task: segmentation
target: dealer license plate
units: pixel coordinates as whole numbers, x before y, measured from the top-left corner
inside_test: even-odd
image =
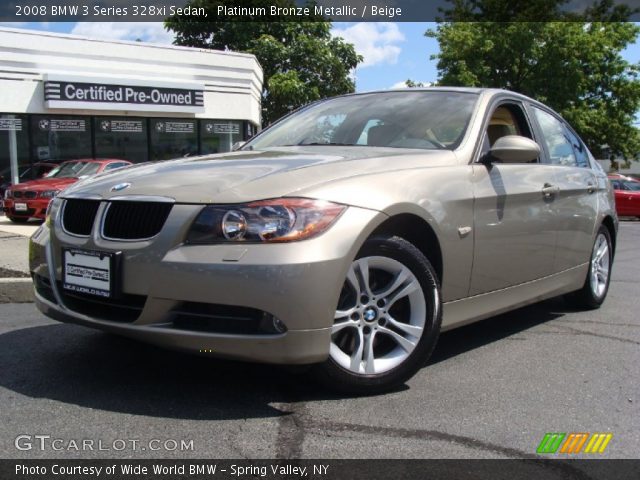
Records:
[[[14,206],[15,211],[20,212],[26,212],[28,208],[27,204],[25,203],[15,203]]]
[[[103,297],[111,297],[113,292],[113,253],[73,249],[63,249],[63,288],[71,291]]]

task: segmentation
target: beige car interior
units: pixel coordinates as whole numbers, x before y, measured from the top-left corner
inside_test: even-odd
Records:
[[[380,125],[374,126],[368,129],[367,144],[370,146],[386,146],[401,132],[400,128],[392,124],[382,124]]]
[[[491,117],[487,128],[485,140],[485,146],[486,150],[493,146],[499,138],[509,135],[520,135],[528,138],[533,139],[523,119],[519,119],[517,114],[512,109],[520,107],[499,106],[493,113]],[[537,159],[526,163],[538,163]]]
[[[506,107],[498,107],[494,112],[491,118],[487,129],[487,133],[490,144],[492,147],[498,138],[509,135],[522,135],[521,129],[519,128],[518,123],[514,115],[510,109]]]

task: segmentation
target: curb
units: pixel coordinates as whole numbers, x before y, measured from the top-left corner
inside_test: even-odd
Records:
[[[0,278],[0,304],[5,303],[29,303],[34,301],[33,286],[31,278]]]

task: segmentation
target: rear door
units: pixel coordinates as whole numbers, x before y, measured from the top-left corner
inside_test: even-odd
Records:
[[[553,169],[554,179],[553,184],[557,191],[553,207],[555,218],[554,227],[557,232],[557,245],[553,272],[560,272],[584,263],[589,262],[593,244],[598,205],[596,192],[597,186],[596,178],[591,166],[588,152],[583,143],[564,121],[553,113],[536,106],[530,106],[542,139],[541,145],[544,150],[543,161]]]

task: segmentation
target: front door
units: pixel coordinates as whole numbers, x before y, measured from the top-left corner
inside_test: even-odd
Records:
[[[475,247],[471,282],[469,295],[475,295],[493,291],[535,280],[551,274],[553,269],[556,240],[554,225],[554,206],[555,196],[552,190],[554,183],[553,168],[536,160],[530,163],[514,164],[493,163],[489,165],[478,163],[473,165],[474,179],[473,183],[475,203],[474,212]],[[515,103],[500,105],[492,112],[485,135],[484,152],[501,136],[515,134],[533,138],[532,130],[522,107]]]

